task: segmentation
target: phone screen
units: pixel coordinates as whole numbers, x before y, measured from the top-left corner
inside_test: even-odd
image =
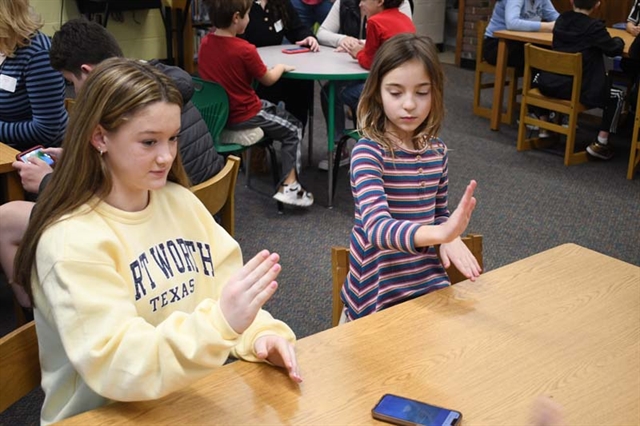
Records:
[[[421,402],[389,394],[385,394],[373,409],[374,415],[378,414],[382,420],[392,421],[395,419],[403,423],[431,426],[452,426],[457,425],[462,416],[459,412],[431,405]]]
[[[283,52],[286,53],[298,53],[309,52],[310,50],[310,48],[302,46],[298,47],[283,49]]]
[[[28,163],[30,158],[38,158],[44,161],[50,166],[54,165],[54,161],[52,157],[42,151],[42,149],[36,149],[31,151],[30,151],[20,156],[21,160],[26,163]]]

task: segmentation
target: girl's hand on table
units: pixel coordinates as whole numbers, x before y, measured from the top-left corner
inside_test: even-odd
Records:
[[[273,335],[266,335],[258,338],[254,344],[254,350],[257,358],[264,360],[276,366],[284,368],[288,371],[289,376],[294,382],[299,383],[303,382],[300,374],[295,352],[295,348],[293,344],[281,336]]]

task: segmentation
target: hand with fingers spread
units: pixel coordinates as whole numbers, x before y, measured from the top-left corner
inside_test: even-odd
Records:
[[[467,278],[473,281],[479,276],[482,271],[475,257],[461,239],[458,237],[449,243],[445,243],[440,246],[440,255],[444,267],[447,268],[452,264]]]
[[[462,234],[470,221],[471,215],[476,205],[476,200],[473,195],[477,184],[475,180],[471,180],[458,206],[446,222],[436,226],[430,225],[425,225],[419,228],[415,235],[415,245],[418,247],[426,247],[432,245],[450,243]]]
[[[254,350],[257,358],[268,362],[276,366],[284,368],[288,371],[289,376],[294,382],[298,383],[302,382],[302,378],[300,374],[297,362],[294,345],[283,337],[275,335],[266,335],[258,338],[254,344]]]
[[[447,221],[439,226],[442,233],[442,243],[448,243],[459,237],[465,230],[471,218],[472,213],[476,205],[476,200],[473,195],[477,185],[476,180],[471,180],[464,193],[455,211],[451,215]]]
[[[219,304],[221,311],[228,323],[236,333],[241,334],[249,327],[264,304],[275,292],[277,288],[276,278],[280,272],[279,255],[263,250],[248,262],[244,266],[225,286],[221,293]]]

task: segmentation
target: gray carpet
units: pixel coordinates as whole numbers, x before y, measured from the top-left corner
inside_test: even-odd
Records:
[[[447,83],[445,97],[447,112],[442,138],[450,149],[450,205],[454,208],[469,180],[476,179],[478,205],[467,231],[484,235],[485,270],[491,270],[563,243],[572,242],[640,266],[640,174],[632,182],[626,179],[631,136],[628,125],[612,138],[617,155],[608,162],[595,161],[569,168],[563,165],[563,146],[548,150],[517,153],[516,148],[517,126],[503,126],[499,132],[490,131],[488,120],[472,115],[473,72],[446,65]],[[239,178],[236,195],[236,235],[246,259],[265,248],[281,254],[283,270],[279,278],[280,288],[266,308],[289,324],[300,338],[331,327],[331,289],[330,246],[347,245],[353,217],[353,205],[346,168],[341,169],[333,209],[325,209],[327,175],[313,167],[304,169],[301,180],[315,193],[316,204],[308,210],[286,209],[283,215],[278,214],[275,202],[271,198],[244,186],[244,177]],[[0,415],[0,424],[37,424],[41,394],[35,393]],[[314,134],[314,163],[326,153],[326,132],[318,104],[316,111]],[[8,289],[3,285],[0,297],[0,333],[4,334],[13,328],[13,320]],[[579,132],[582,148],[597,133],[595,128],[581,122]],[[267,191],[271,177],[266,174],[253,179],[254,187]]]

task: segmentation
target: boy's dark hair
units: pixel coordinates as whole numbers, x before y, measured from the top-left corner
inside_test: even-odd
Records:
[[[574,0],[574,8],[576,8],[586,10],[592,10],[597,4],[600,0]]]
[[[384,0],[383,7],[385,9],[399,8],[401,4],[402,4],[404,0]]]
[[[239,13],[241,18],[243,18],[247,12],[248,13],[252,6],[253,0],[205,0],[209,7],[209,15],[214,27],[224,29],[230,27],[233,21],[233,17],[236,12]]]
[[[68,71],[80,78],[82,71],[80,67],[84,64],[96,65],[107,59],[114,57],[124,57],[123,53],[113,35],[98,23],[82,18],[78,18],[67,21],[53,36],[49,55],[52,68],[59,71]]]

